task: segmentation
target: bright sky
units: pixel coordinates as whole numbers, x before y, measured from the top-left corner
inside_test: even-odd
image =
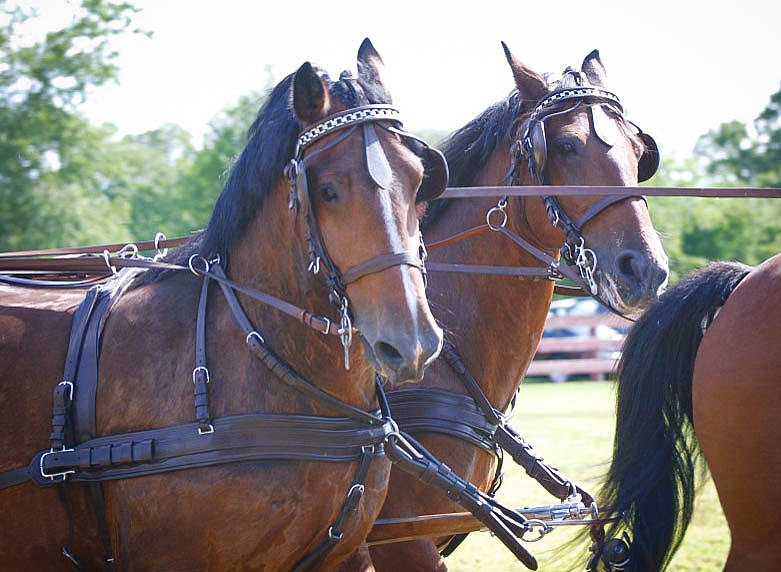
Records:
[[[514,85],[499,42],[506,41],[516,57],[536,71],[560,73],[567,65],[578,66],[591,49],[598,48],[608,73],[609,87],[621,97],[630,118],[654,135],[663,149],[689,155],[698,136],[728,120],[752,121],[781,83],[781,2],[756,0],[726,1],[657,0],[652,2],[545,0],[435,2],[399,0],[387,3],[292,0],[251,1],[133,0],[143,10],[135,18],[136,26],[155,32],[152,39],[139,36],[118,39],[120,83],[96,90],[84,109],[94,122],[114,122],[122,133],[138,133],[170,122],[180,124],[200,140],[215,113],[242,95],[265,86],[267,65],[277,81],[308,60],[321,65],[334,77],[343,69],[354,69],[357,48],[368,35],[385,61],[389,88],[408,128],[456,129],[509,92]],[[55,19],[51,0],[21,0],[40,6],[43,14]]]

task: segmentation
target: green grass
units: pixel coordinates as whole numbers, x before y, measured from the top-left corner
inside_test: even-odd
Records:
[[[607,382],[570,382],[565,384],[531,383],[522,386],[512,424],[534,447],[536,452],[567,475],[590,491],[595,492],[610,459],[615,420],[613,383]],[[686,536],[669,569],[673,570],[705,572],[722,570],[729,547],[729,532],[713,485],[708,477],[695,502],[695,514]],[[450,572],[516,570],[526,570],[499,541],[485,532],[472,534],[446,562]],[[539,542],[525,545],[537,557],[540,571],[584,570],[587,555],[585,545],[562,551],[556,550],[572,538],[574,531],[567,527],[555,530]],[[497,498],[509,506],[538,506],[556,503],[556,499],[549,495],[519,467],[506,457],[504,483]]]

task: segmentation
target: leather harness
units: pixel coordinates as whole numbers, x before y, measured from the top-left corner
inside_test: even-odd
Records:
[[[592,495],[571,481],[537,455],[527,441],[509,425],[503,415],[493,407],[477,381],[465,365],[453,344],[446,341],[441,354],[459,378],[470,395],[465,396],[442,390],[424,388],[391,390],[387,396],[399,426],[412,433],[433,432],[459,438],[496,455],[499,461],[489,493],[492,497],[501,485],[501,465],[505,451],[551,494],[562,500],[580,497],[586,505],[595,506]],[[428,270],[433,271],[519,276],[535,279],[559,280],[566,275],[579,286],[575,294],[587,293],[615,312],[620,314],[600,297],[593,276],[597,261],[593,251],[585,247],[582,228],[611,205],[632,197],[623,193],[606,197],[591,206],[577,222],[570,218],[553,195],[542,195],[552,225],[561,227],[566,235],[561,252],[565,265],[505,227],[507,220],[507,196],[502,196],[497,205],[486,213],[486,223],[428,245],[429,250],[439,248],[488,230],[500,233],[543,263],[546,267],[527,267],[470,265],[428,262]],[[536,104],[532,113],[521,129],[523,136],[513,144],[513,162],[508,172],[499,182],[519,186],[521,164],[525,161],[532,176],[538,185],[545,185],[544,165],[546,153],[544,119],[573,111],[587,100],[597,109],[606,104],[623,120],[622,108],[616,95],[594,86],[554,91]],[[640,131],[648,156],[641,160],[641,181],[651,177],[659,164],[658,150],[652,138]],[[598,565],[598,559],[607,545],[611,551],[616,538],[606,543],[602,524],[592,526],[594,557],[589,564],[589,570]],[[449,556],[466,537],[466,533],[454,536],[442,550],[442,556]],[[562,105],[573,101],[574,105],[561,109]],[[572,289],[557,291],[572,295]]]
[[[532,568],[537,563],[517,539],[530,529],[522,515],[505,507],[453,473],[406,433],[400,431],[391,417],[379,377],[376,382],[380,411],[365,411],[341,401],[310,382],[275,354],[246,316],[236,296],[235,290],[294,316],[309,326],[340,337],[347,350],[353,330],[348,316],[346,293],[338,287],[394,265],[407,264],[424,270],[420,254],[394,253],[379,256],[341,274],[329,259],[310,209],[303,151],[324,133],[310,130],[301,135],[289,175],[292,180],[291,209],[303,198],[312,260],[319,270],[318,259],[325,262],[326,279],[336,295],[343,316],[339,329],[329,320],[262,292],[228,280],[218,258],[211,261],[197,254],[190,257],[189,270],[203,278],[196,323],[196,358],[193,372],[195,423],[107,436],[96,436],[95,409],[102,327],[112,306],[144,267],[181,271],[188,267],[135,257],[110,259],[105,249],[102,257],[71,258],[37,266],[20,258],[4,257],[16,276],[2,276],[3,281],[29,286],[41,284],[34,275],[105,273],[108,266],[114,274],[109,281],[91,287],[74,315],[63,379],[54,389],[51,446],[35,455],[27,466],[0,474],[0,489],[31,481],[42,487],[56,485],[69,519],[68,539],[62,553],[79,569],[84,569],[72,552],[73,512],[67,482],[83,482],[95,512],[109,570],[115,567],[110,534],[105,515],[102,481],[237,462],[269,459],[339,462],[359,461],[356,472],[339,514],[316,549],[297,563],[296,572],[316,566],[341,539],[348,519],[358,508],[372,457],[384,454],[403,469],[436,486],[476,515],[517,557]],[[216,418],[210,416],[208,398],[209,371],[206,362],[205,316],[210,280],[218,282],[235,321],[244,332],[249,350],[286,385],[335,409],[342,417],[253,413]],[[372,168],[379,155],[367,121],[385,122],[388,111],[360,108],[361,114],[340,113],[323,121],[325,132],[363,122],[368,169],[376,183],[384,184],[383,167]],[[439,188],[437,192],[421,187],[425,199],[445,189],[447,169],[444,160],[429,178]],[[439,153],[430,152],[427,160],[436,162]],[[31,273],[33,278],[19,278],[18,273]],[[76,280],[79,287],[94,279]],[[136,267],[118,272],[115,266]],[[397,126],[388,128],[405,137]],[[53,281],[67,287],[74,283]]]

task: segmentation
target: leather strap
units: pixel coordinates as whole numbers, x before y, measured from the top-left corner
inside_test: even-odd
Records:
[[[196,324],[195,366],[193,373],[195,416],[204,430],[210,426],[210,415],[208,405],[208,385],[210,381],[209,371],[206,366],[206,343],[205,339],[206,323],[206,312],[208,296],[209,278],[205,277],[202,284],[197,313]]]
[[[359,459],[367,447],[373,446],[381,453],[381,443],[392,430],[389,422],[372,425],[346,418],[255,413],[213,419],[214,433],[199,436],[197,423],[98,437],[62,451],[43,451],[37,454],[22,475],[19,470],[11,471],[13,478],[6,481],[5,474],[0,474],[0,481],[5,486],[22,483],[23,476],[44,487],[56,483],[43,475],[73,470],[68,476],[68,481],[97,482],[244,461],[273,460],[304,460],[334,462],[345,462]]]
[[[419,443],[407,433],[399,432],[390,435],[386,441],[385,450],[388,457],[401,469],[438,488],[452,500],[467,508],[473,515],[486,525],[489,529],[524,565],[533,570],[537,568],[536,559],[520,544],[519,539],[528,529],[525,517],[513,510],[503,506],[468,482],[462,479],[443,463],[439,461]]]
[[[388,399],[394,419],[403,430],[410,433],[431,432],[440,433],[460,438],[482,448],[490,453],[495,454],[495,444],[493,438],[496,425],[488,421],[472,398],[444,390],[429,388],[402,388],[388,392]]]
[[[365,485],[371,460],[374,455],[374,447],[366,450],[360,458],[352,484],[340,511],[334,522],[328,529],[326,536],[311,553],[304,558],[293,568],[293,572],[303,572],[311,569],[320,564],[323,560],[343,538],[345,528],[349,520],[357,511],[365,490]]]
[[[394,266],[405,265],[417,268],[423,272],[425,271],[422,261],[417,251],[410,250],[406,250],[401,252],[381,255],[375,257],[363,263],[352,267],[341,276],[345,285],[352,283],[367,275],[380,272]]]

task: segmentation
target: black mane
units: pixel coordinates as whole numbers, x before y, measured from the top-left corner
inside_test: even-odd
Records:
[[[294,74],[290,74],[274,87],[248,131],[246,145],[232,167],[226,183],[218,198],[206,229],[198,233],[186,244],[167,257],[166,261],[185,266],[191,255],[196,253],[211,259],[218,253],[224,258],[245,230],[248,224],[261,210],[266,198],[273,190],[285,167],[293,157],[297,135],[302,128],[292,109],[292,82]],[[327,86],[330,95],[351,108],[363,105],[390,103],[390,96],[382,86],[353,77],[349,72],[343,72],[335,83],[322,69],[315,68]],[[146,283],[169,274],[165,271],[149,271],[141,283]]]

